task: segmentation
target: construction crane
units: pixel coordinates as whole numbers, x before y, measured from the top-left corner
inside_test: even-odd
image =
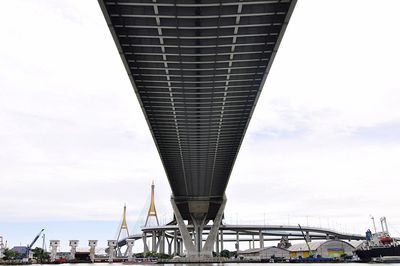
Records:
[[[36,236],[33,240],[30,245],[29,244],[27,248],[26,259],[30,260],[29,259],[30,257],[30,253],[33,246],[39,238],[44,230],[45,229],[41,229],[41,230]]]
[[[314,256],[311,249],[307,238],[300,224],[298,224],[298,226],[302,234],[307,246],[309,253],[309,257],[312,257],[310,258],[314,257]]]

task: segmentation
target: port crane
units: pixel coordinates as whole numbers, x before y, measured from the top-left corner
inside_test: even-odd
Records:
[[[300,224],[298,224],[298,226],[306,243],[309,253],[309,257],[312,258],[314,257],[314,254],[313,254],[309,244],[309,239],[307,239],[306,235],[305,235],[303,230]]]
[[[26,256],[26,259],[29,259],[30,257],[30,253],[33,246],[39,238],[43,232],[44,230],[45,229],[41,229],[41,230],[36,236],[33,240],[30,245],[28,245]]]

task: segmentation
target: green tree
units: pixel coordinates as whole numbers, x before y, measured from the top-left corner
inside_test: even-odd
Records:
[[[33,256],[38,262],[42,263],[50,259],[49,253],[43,250],[42,248],[36,247],[36,248],[32,250],[33,254]]]
[[[230,258],[230,251],[225,249],[221,251],[220,254],[221,257]]]
[[[3,253],[4,254],[4,258],[2,259],[7,260],[12,260],[17,258],[18,254],[18,253],[14,251],[7,248],[6,248]]]
[[[157,257],[157,253],[155,252],[148,252],[143,256],[146,258],[156,258]]]
[[[136,253],[134,256],[134,257],[139,258],[144,258],[144,253]]]

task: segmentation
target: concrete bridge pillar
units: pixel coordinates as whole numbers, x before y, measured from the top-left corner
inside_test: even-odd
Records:
[[[178,239],[177,242],[177,246],[176,255],[178,256],[182,256],[182,253],[181,248],[182,244],[181,240]]]
[[[187,258],[192,259],[196,259],[200,260],[212,258],[212,253],[214,245],[215,244],[221,223],[226,202],[226,197],[224,196],[209,233],[204,245],[202,241],[202,233],[204,226],[206,222],[207,213],[204,209],[208,210],[208,206],[209,202],[205,201],[193,201],[189,202],[189,210],[196,210],[191,212],[191,220],[194,226],[195,234],[195,241],[193,242],[190,234],[181,214],[176,202],[174,198],[171,198],[171,202],[180,233],[184,244],[185,245]]]
[[[161,233],[160,239],[159,242],[160,242],[159,247],[159,253],[165,253],[165,232],[164,229]]]
[[[179,254],[181,257],[184,253],[184,244],[182,240],[181,240],[177,243],[179,243]]]
[[[220,253],[220,248],[219,250],[220,246],[219,235],[217,232],[215,246],[215,251],[218,256]]]
[[[126,240],[127,248],[126,252],[128,260],[128,261],[132,261],[133,259],[133,251],[132,251],[134,244],[135,240],[133,239],[128,239]]]
[[[58,240],[50,240],[50,249],[51,247],[50,258],[51,262],[54,262],[57,256],[57,252],[60,245],[60,241]]]
[[[108,240],[108,253],[109,259],[108,259],[110,263],[113,262],[114,259],[116,254],[117,241],[115,240]]]
[[[236,232],[236,242],[235,247],[237,252],[239,252],[239,247],[240,249],[239,244],[239,232]]]
[[[157,240],[156,231],[152,231],[152,250],[150,251],[154,252],[157,252]]]
[[[220,233],[220,240],[221,250],[220,248],[221,251],[224,250],[224,240],[223,235],[223,231],[221,228]]]
[[[174,230],[174,236],[173,240],[174,248],[174,256],[178,255],[179,251],[178,253],[177,246],[177,230]]]
[[[145,231],[142,235],[143,244],[144,250],[143,249],[144,254],[150,251],[149,250],[147,243],[147,234]]]
[[[75,258],[76,250],[79,243],[79,240],[70,240],[69,243],[70,248],[71,246],[70,255],[70,260],[74,260]]]
[[[172,256],[173,252],[172,254],[172,246],[173,240],[169,241],[167,237],[166,240],[167,238],[168,250],[168,255]]]
[[[88,243],[89,241],[90,252],[89,250],[90,259],[92,262],[92,264],[95,260],[95,249],[97,245],[97,242],[99,241],[95,240],[89,240]]]
[[[259,231],[259,236],[260,248],[264,248],[264,240],[262,230]]]

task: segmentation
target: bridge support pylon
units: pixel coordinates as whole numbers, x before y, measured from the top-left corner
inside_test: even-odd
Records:
[[[211,228],[204,245],[203,244],[202,236],[204,227],[208,223],[207,217],[207,213],[202,212],[200,207],[199,211],[195,211],[190,213],[191,221],[194,227],[194,242],[190,233],[178,208],[176,200],[172,197],[171,202],[175,216],[182,239],[184,245],[186,249],[186,257],[190,260],[194,260],[203,261],[214,258],[212,252],[219,232],[219,228],[221,224],[226,203],[226,197],[224,196],[214,220]],[[192,208],[195,210],[197,208]]]
[[[90,240],[89,239],[88,244],[90,248],[90,252],[89,250],[90,255],[90,259],[93,264],[95,260],[95,250],[97,246],[98,241],[96,240]]]
[[[128,239],[126,240],[127,246],[127,250],[126,252],[129,263],[130,262],[133,260],[133,251],[132,251],[134,244],[135,240],[133,239]]]
[[[58,249],[60,245],[60,241],[58,240],[50,240],[50,248],[51,246],[50,258],[51,262],[54,262],[56,260],[57,254]]]
[[[71,259],[69,260],[75,260],[76,249],[77,249],[79,242],[79,240],[70,240],[69,243],[70,248],[71,246],[70,254],[69,258]]]

